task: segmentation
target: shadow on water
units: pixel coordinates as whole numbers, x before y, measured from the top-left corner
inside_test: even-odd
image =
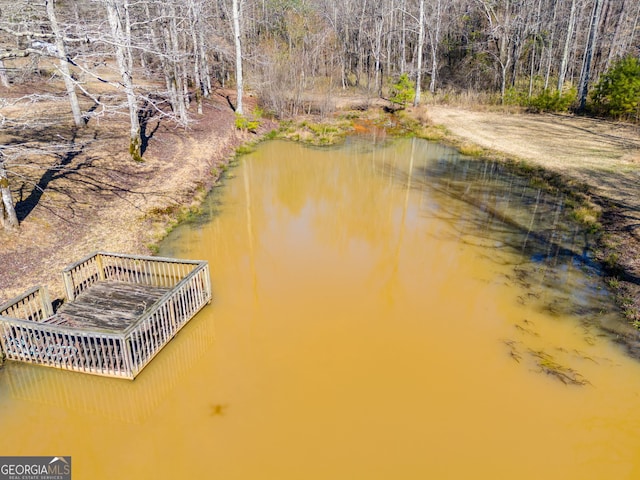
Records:
[[[421,192],[420,215],[448,221],[455,233],[456,240],[480,247],[486,257],[497,263],[511,267],[509,273],[505,274],[505,282],[521,287],[525,293],[517,297],[518,302],[546,312],[556,317],[567,315],[577,316],[588,335],[613,335],[617,341],[625,345],[633,356],[640,357],[640,340],[637,333],[622,321],[609,293],[601,279],[602,272],[592,253],[596,238],[586,228],[573,220],[564,195],[560,192],[550,192],[535,184],[525,176],[511,171],[508,166],[494,161],[465,158],[453,151],[414,169],[411,174],[411,188]],[[385,170],[399,182],[406,185],[409,173],[396,166],[385,164]],[[593,326],[597,327],[598,333],[590,331]]]
[[[474,216],[467,219],[476,228],[460,233],[471,234],[478,238],[496,239],[499,245],[520,252],[523,262],[545,263],[555,266],[571,262],[597,269],[590,252],[595,240],[589,231],[571,219],[563,194],[546,192],[543,188],[534,185],[525,177],[509,171],[507,167],[496,162],[459,158],[443,159],[418,171],[417,175],[424,185],[437,192],[469,205],[474,210]]]

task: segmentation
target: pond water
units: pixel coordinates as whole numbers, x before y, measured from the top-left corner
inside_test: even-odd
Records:
[[[353,137],[343,146],[320,149],[282,142],[267,142],[231,169],[226,181],[211,194],[203,215],[173,231],[159,254],[209,260],[215,298],[132,383],[13,363],[0,370],[0,455],[72,455],[74,478],[237,479],[565,479],[640,478],[640,362],[633,360],[603,331],[620,320],[588,253],[590,237],[568,219],[563,196],[548,194],[494,163],[465,159],[446,147],[417,140],[377,141]]]

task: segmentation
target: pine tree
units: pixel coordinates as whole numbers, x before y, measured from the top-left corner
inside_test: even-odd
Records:
[[[637,57],[627,56],[615,62],[609,70],[604,74],[594,90],[593,101],[596,110],[605,115],[620,119],[625,118],[638,120],[640,115],[640,62]]]

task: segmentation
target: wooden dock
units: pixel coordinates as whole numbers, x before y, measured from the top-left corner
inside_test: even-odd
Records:
[[[0,307],[0,347],[8,359],[99,375],[133,379],[199,310],[212,300],[208,262],[96,252],[62,271],[68,300],[54,313],[46,288],[36,287]]]

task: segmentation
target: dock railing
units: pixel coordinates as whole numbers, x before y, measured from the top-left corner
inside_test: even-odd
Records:
[[[64,369],[106,376],[132,378],[125,360],[124,352],[126,343],[123,335],[112,332],[91,330],[87,331],[43,323],[36,324],[32,322],[4,317],[0,319],[0,343],[7,359]]]
[[[53,310],[46,287],[37,286],[29,290],[23,294],[0,306],[0,316],[24,319],[36,322],[41,322],[53,315]]]
[[[162,348],[211,298],[209,279],[208,265],[204,264],[197,267],[166,294],[149,310],[142,316],[138,322],[125,331],[126,338],[131,356],[129,360],[131,370],[134,375],[144,368]]]
[[[158,287],[173,288],[202,262],[169,258],[118,254],[114,253],[96,252],[62,270],[67,298],[72,301],[81,293],[98,281],[119,281]]]
[[[198,311],[211,301],[211,288],[208,263],[204,261],[183,260],[97,252],[66,268],[63,272],[65,287],[70,302],[95,283],[102,281],[117,281],[168,288],[167,293],[149,307],[130,327],[122,332],[96,328],[73,328],[58,324],[45,288],[36,287],[0,307],[0,346],[8,359],[101,375],[133,379],[153,358],[162,348]]]

